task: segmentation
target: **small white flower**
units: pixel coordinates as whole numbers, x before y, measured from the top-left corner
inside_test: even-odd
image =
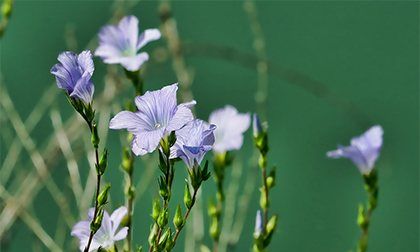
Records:
[[[110,217],[106,210],[104,212],[103,219],[100,227],[93,237],[90,247],[89,252],[95,251],[100,247],[104,248],[108,248],[114,245],[114,242],[125,239],[127,235],[128,231],[128,227],[123,227],[117,233],[117,230],[123,218],[127,213],[127,208],[123,206],[114,211]],[[76,237],[80,240],[79,248],[82,252],[87,245],[90,233],[90,224],[93,218],[94,210],[92,207],[88,212],[88,219],[77,223],[73,226],[72,230],[71,235]]]

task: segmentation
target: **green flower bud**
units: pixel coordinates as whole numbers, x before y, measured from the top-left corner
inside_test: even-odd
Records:
[[[124,148],[123,152],[122,163],[122,169],[129,174],[133,173],[132,172],[133,166],[133,161],[134,161],[131,155],[131,150],[128,148]]]
[[[208,207],[208,215],[211,217],[217,217],[219,213],[219,212],[213,200],[214,199],[210,199]]]
[[[264,210],[268,208],[269,204],[265,195],[266,193],[263,187],[261,187],[260,190],[261,191],[260,198],[260,207]]]
[[[167,225],[168,221],[168,210],[166,209],[162,211],[161,212],[157,220],[157,222],[158,226],[162,228],[163,227]]]
[[[160,200],[157,198],[155,198],[153,202],[152,214],[152,218],[154,221],[158,221],[157,220],[160,214],[161,208],[160,204]]]
[[[110,184],[107,184],[100,194],[99,194],[97,198],[98,204],[100,206],[102,206],[106,204],[107,203],[108,193],[111,186]]]
[[[178,229],[179,229],[183,226],[184,222],[180,205],[178,205],[176,211],[173,221],[173,223],[177,230]]]
[[[278,218],[277,215],[275,215],[271,217],[268,222],[266,228],[268,234],[272,234],[276,227]]]
[[[94,147],[94,148],[98,148],[98,147],[100,140],[99,136],[98,135],[97,126],[95,122],[92,123],[92,124],[91,141]]]
[[[220,227],[219,222],[217,217],[213,217],[211,221],[211,223],[209,231],[210,235],[214,240],[218,241],[220,234]]]
[[[148,239],[149,244],[151,247],[154,243],[157,235],[158,230],[158,226],[155,224],[154,224],[151,229]]]
[[[98,232],[97,231],[101,226],[102,221],[103,217],[104,211],[103,209],[100,209],[95,219],[91,222],[90,227],[91,231],[94,233]]]
[[[184,190],[184,203],[188,210],[189,209],[191,208],[193,203],[192,200],[190,191],[188,183],[186,183]]]
[[[260,155],[259,158],[258,163],[260,168],[265,168],[267,165],[267,159],[265,155]]]
[[[107,149],[103,149],[105,150],[103,151],[99,161],[99,164],[97,168],[97,172],[101,175],[103,175],[107,167],[108,159],[108,153]]]
[[[368,228],[369,221],[366,217],[365,214],[365,210],[363,204],[359,204],[358,211],[357,223],[360,227],[360,228],[364,230]]]

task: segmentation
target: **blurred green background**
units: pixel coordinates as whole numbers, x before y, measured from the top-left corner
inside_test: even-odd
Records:
[[[266,111],[269,127],[270,146],[269,163],[277,167],[277,184],[271,195],[271,213],[278,213],[281,219],[269,251],[347,251],[353,248],[359,236],[356,220],[358,203],[365,200],[361,176],[349,160],[328,160],[324,154],[339,144],[348,144],[351,137],[360,134],[373,124],[381,124],[385,131],[383,151],[377,165],[380,186],[379,205],[372,218],[369,251],[419,251],[419,1],[256,1],[257,19],[252,19],[241,1],[175,1],[170,3],[172,16],[176,21],[182,45],[182,53],[192,81],[191,91],[198,104],[195,111],[199,118],[206,119],[211,111],[230,103],[243,112]],[[153,1],[16,1],[11,19],[1,43],[1,61],[2,93],[7,90],[19,116],[25,120],[48,89],[55,85],[50,70],[59,52],[70,49],[81,52],[117,9],[119,15],[132,14],[140,18],[140,29],[160,27],[159,2]],[[64,215],[45,186],[30,197],[32,203],[26,208],[50,237],[66,251],[74,251],[76,243],[63,219]],[[144,48],[152,55],[144,74],[146,89],[157,89],[177,81],[166,40],[162,39]],[[2,237],[0,251],[47,251],[23,217],[17,219]],[[51,92],[47,97],[59,94],[43,113],[39,122],[30,134],[37,148],[45,149],[53,129],[50,109],[58,109],[64,121],[74,114],[61,93]],[[157,170],[135,207],[134,243],[146,245],[150,218],[151,200],[157,193]],[[123,175],[118,167],[121,159],[119,139],[125,136],[122,132],[110,131],[107,143],[111,154],[106,180],[112,183],[112,208],[123,204],[122,183]],[[257,70],[259,55],[254,46],[255,38],[251,25],[260,24],[268,67],[267,107],[258,109],[254,98],[261,78]],[[94,79],[97,97],[106,85],[105,72],[116,72],[122,81],[123,91],[112,98],[111,114],[115,113],[133,91],[119,67],[108,67],[96,58]],[[80,219],[70,187],[67,163],[59,150],[54,155],[59,161],[49,168],[52,175],[45,180],[53,180],[64,196],[75,220]],[[258,178],[252,153],[251,133],[247,132],[243,151],[236,154],[236,164],[242,164],[236,199],[240,199],[248,183]],[[14,164],[10,177],[1,183],[11,196],[19,196],[22,178],[36,169],[24,149]],[[244,228],[238,243],[229,251],[249,251],[259,197],[256,186],[245,214]],[[17,135],[3,104],[1,110],[1,163],[5,160],[11,143]],[[184,238],[197,239],[210,247],[211,241],[207,233],[208,225],[206,220],[204,228],[197,225],[185,231],[175,251],[184,251]],[[152,166],[146,169],[146,161],[136,163],[135,177],[138,182],[152,169],[158,170],[154,156],[148,159]],[[184,169],[180,166],[177,170],[173,203],[181,200]],[[75,152],[87,146],[88,132],[83,126],[78,130],[86,132],[72,144]],[[216,189],[211,180],[204,185],[201,202],[205,205]],[[90,166],[85,156],[78,161],[81,177],[85,182]],[[8,199],[1,189],[0,209],[2,214]],[[94,50],[97,44],[93,40],[88,48]],[[226,181],[227,188],[231,185],[229,175]],[[47,162],[52,156],[42,156]],[[202,229],[206,232],[201,240]]]

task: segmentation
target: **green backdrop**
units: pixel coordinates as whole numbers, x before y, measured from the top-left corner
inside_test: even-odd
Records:
[[[361,176],[349,160],[327,160],[325,153],[340,144],[348,144],[351,137],[359,134],[372,125],[379,124],[384,128],[384,146],[377,165],[380,189],[379,204],[372,219],[369,246],[371,252],[400,251],[419,251],[419,2],[413,1],[257,1],[258,18],[265,38],[268,72],[267,118],[269,123],[270,150],[269,163],[277,166],[277,184],[271,195],[271,212],[279,214],[280,220],[270,251],[347,251],[353,248],[359,236],[359,230],[356,224],[357,204],[365,200]],[[242,111],[256,111],[255,94],[257,89],[258,75],[255,66],[258,58],[253,46],[254,40],[247,15],[242,1],[176,1],[171,3],[173,16],[177,21],[180,37],[184,43],[186,64],[194,74],[192,92],[198,103],[196,111],[198,117],[206,119],[211,111],[227,104],[232,104]],[[25,120],[46,89],[53,85],[53,78],[49,71],[59,52],[69,47],[65,40],[66,32],[74,35],[75,49],[80,52],[112,15],[115,4],[109,1],[16,1],[11,19],[1,43],[1,75],[20,116]],[[147,64],[146,89],[155,89],[177,81],[170,59],[154,60],[167,43],[163,39],[148,46],[145,50],[156,56]],[[18,219],[3,239],[0,251],[33,251],[37,242],[41,251],[47,251],[23,222]],[[44,189],[34,197],[34,202],[29,209],[37,216],[46,232],[54,237],[60,213],[48,191]],[[122,204],[122,172],[117,168],[120,161],[119,138],[123,134],[113,131],[109,133],[108,145],[111,153],[110,168],[105,178],[114,185],[111,191],[113,207]],[[157,193],[154,181],[136,206],[134,242],[145,245],[150,219],[151,199]],[[141,29],[159,27],[158,2],[152,1],[126,2],[126,12],[139,17]],[[255,212],[258,207],[258,195],[255,191],[247,212],[244,231],[234,251],[248,251],[251,246]],[[240,184],[245,185],[247,174],[257,171],[248,157],[252,152],[251,133],[248,131],[243,153],[237,154],[237,161],[245,164]],[[62,160],[52,171],[52,176],[65,194],[71,196],[66,163]],[[31,134],[38,146],[43,146],[45,138],[52,132],[51,121],[47,113]],[[99,59],[95,59],[94,83],[98,94],[103,88],[106,67]],[[22,154],[16,163],[11,180],[33,169],[27,154]],[[66,119],[73,113],[61,93],[54,103]],[[182,190],[184,172],[180,166],[176,178],[175,201],[179,200]],[[203,202],[214,193],[214,186],[211,182],[204,185]],[[67,229],[64,234],[66,251],[75,243]],[[17,134],[3,119],[3,130],[12,137]],[[1,161],[9,149],[4,136],[1,145]],[[80,162],[82,177],[86,179],[88,166],[85,160]],[[137,161],[136,179],[140,179],[145,169]],[[13,193],[14,183],[3,184]],[[74,199],[69,202],[76,217]],[[203,242],[210,246],[210,238],[206,235]],[[182,241],[175,250],[183,251]],[[123,95],[114,98],[123,101]]]

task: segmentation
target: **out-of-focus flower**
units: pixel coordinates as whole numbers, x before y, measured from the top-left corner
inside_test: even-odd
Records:
[[[115,210],[110,216],[105,210],[102,218],[101,227],[97,231],[93,237],[90,247],[89,251],[96,251],[99,247],[106,248],[113,246],[116,241],[122,240],[126,238],[128,232],[128,228],[124,227],[119,230],[117,230],[123,218],[127,214],[127,210],[124,206]],[[92,207],[88,212],[88,219],[77,223],[72,227],[71,235],[77,237],[79,240],[79,248],[82,252],[87,245],[90,233],[90,224],[93,218],[94,213],[94,209]]]
[[[254,138],[257,138],[263,131],[263,127],[260,120],[259,116],[255,113],[254,112],[252,120],[253,119],[252,125],[253,127],[253,134]]]
[[[188,167],[192,169],[195,163],[200,164],[206,152],[210,151],[215,141],[214,135],[214,131],[216,128],[216,126],[203,121],[198,119],[194,119],[196,120],[191,121],[184,126],[180,129],[176,131],[176,142],[173,147],[172,145],[170,158],[181,158],[185,162]]]
[[[159,29],[146,29],[139,37],[138,20],[135,16],[126,16],[120,20],[119,25],[107,25],[102,28],[99,33],[99,47],[95,50],[95,55],[100,57],[106,64],[121,64],[127,71],[137,71],[141,66],[145,62],[149,59],[149,55],[146,52],[138,53],[139,50],[151,41],[158,40],[161,36]]]
[[[243,133],[249,128],[250,124],[250,115],[247,113],[242,114],[238,112],[236,108],[230,105],[226,105],[224,108],[218,109],[211,113],[209,119],[209,123],[217,126],[214,132],[215,136],[215,141],[213,149],[216,153],[223,153],[227,151],[236,150],[240,149],[243,143]]]
[[[340,158],[342,157],[350,159],[358,168],[362,174],[369,174],[374,167],[375,162],[379,156],[383,141],[382,137],[383,135],[383,130],[381,126],[377,125],[372,127],[360,136],[352,138],[351,141],[350,146],[339,146],[337,150],[327,152],[327,156],[331,158]]]
[[[91,78],[94,71],[94,66],[91,52],[88,50],[82,52],[78,55],[75,53],[68,51],[63,52],[59,54],[58,59],[59,63],[55,64],[51,69],[50,72],[55,76],[58,87],[65,90],[70,97],[81,100],[87,104],[91,103],[94,91],[94,87],[92,81],[91,83]]]
[[[171,132],[179,129],[194,118],[190,108],[197,103],[194,101],[177,105],[176,93],[178,88],[177,84],[173,84],[156,91],[148,91],[144,95],[135,97],[135,103],[138,109],[138,112],[123,111],[119,113],[111,119],[109,128],[114,129],[126,129],[134,135],[132,143],[132,151],[137,155],[144,155],[153,152],[158,146],[161,139]]]
[[[260,236],[263,231],[263,227],[261,211],[259,210],[257,210],[255,222],[254,235],[256,237]]]

